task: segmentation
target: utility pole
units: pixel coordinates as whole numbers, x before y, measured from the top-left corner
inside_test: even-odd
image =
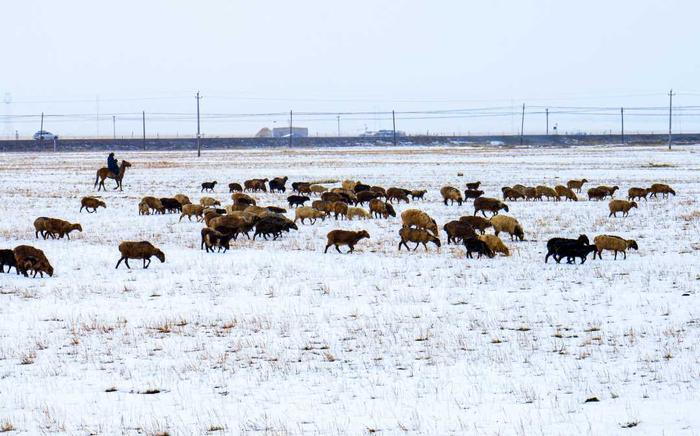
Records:
[[[624,146],[625,141],[624,130],[624,108],[622,107],[620,108],[621,122],[621,142]]]
[[[196,95],[197,113],[197,135],[196,139],[197,147],[197,156],[199,157],[201,156],[200,125],[200,99],[201,99],[199,91],[198,91]]]
[[[524,140],[523,136],[524,134],[524,123],[525,107],[525,103],[523,103],[522,108],[521,124],[520,139],[520,145],[522,145]]]
[[[671,150],[672,144],[672,98],[674,94],[672,88],[669,92],[669,124],[668,145],[668,150]]]
[[[146,128],[145,115],[145,111],[142,111],[142,122],[143,142],[143,149],[145,152],[146,148]]]
[[[112,116],[113,122],[113,140],[116,140],[116,116],[114,115]]]
[[[545,109],[546,119],[546,135],[549,136],[549,109],[547,108]]]
[[[40,130],[40,141],[43,142],[43,130],[44,118],[44,114],[42,111],[41,115]]]
[[[396,133],[396,127],[395,112],[396,111],[392,110],[392,116],[393,134],[393,144],[395,145],[397,144]]]
[[[293,142],[293,112],[294,111],[290,110],[289,133],[289,146],[291,149]]]
[[[340,115],[337,115],[337,136],[339,137],[341,136],[340,131]]]

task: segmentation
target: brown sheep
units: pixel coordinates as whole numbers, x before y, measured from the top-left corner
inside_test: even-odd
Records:
[[[299,219],[303,225],[305,219],[309,219],[311,222],[311,224],[315,224],[316,220],[319,218],[323,221],[327,216],[326,212],[321,211],[310,207],[303,206],[295,209],[295,217],[294,222],[296,223]]]
[[[507,205],[499,200],[494,198],[484,197],[480,197],[474,200],[474,215],[476,215],[480,210],[485,218],[486,214],[486,211],[492,212],[493,215],[497,215],[500,210],[504,210],[508,213],[509,209]]]
[[[150,242],[144,241],[125,241],[119,244],[118,248],[121,254],[121,257],[117,263],[115,269],[117,269],[123,259],[128,269],[130,269],[128,262],[129,259],[143,259],[143,268],[146,269],[150,266],[151,261],[151,257],[155,256],[157,258],[163,263],[165,262],[165,256],[163,252],[155,247]]]
[[[525,196],[525,194],[527,187],[524,187],[526,186],[519,184],[517,184],[511,187],[511,188],[519,192]]]
[[[626,260],[626,250],[631,249],[638,250],[638,246],[635,240],[626,240],[618,236],[610,235],[599,235],[594,238],[594,244],[596,247],[596,252],[594,252],[594,260],[598,255],[598,258],[602,259],[602,250],[614,251],[614,259],[616,260],[618,252],[622,252]]]
[[[410,190],[400,188],[392,187],[386,190],[386,197],[388,202],[393,202],[393,200],[397,200],[397,202],[405,201],[406,203],[410,203],[409,202],[408,194],[410,194]]]
[[[614,193],[620,188],[617,186],[610,186],[600,185],[602,186],[598,186],[598,188],[607,192],[607,196],[608,195],[612,198],[614,198]]]
[[[225,208],[226,214],[231,214],[235,212],[241,212],[247,209],[247,208],[252,205],[244,204],[235,204],[231,205],[226,205]],[[209,209],[205,209],[205,214],[206,212]]]
[[[418,199],[423,200],[424,198],[424,196],[427,192],[427,190],[411,190],[411,193],[410,193],[412,200],[416,200]]]
[[[346,218],[347,218],[348,207],[347,203],[340,201],[338,201],[333,203],[333,209],[334,217],[337,221],[339,216]]]
[[[311,207],[317,210],[325,212],[328,214],[332,213],[333,209],[333,202],[330,202],[321,200],[317,200],[313,202]]]
[[[524,192],[524,193],[526,200],[542,200],[542,198],[535,187],[525,187]]]
[[[466,183],[466,188],[470,190],[478,190],[480,186],[481,182],[479,181],[475,182]]]
[[[53,239],[57,238],[63,238],[65,235],[70,241],[70,232],[74,231],[78,231],[82,232],[82,226],[77,223],[74,224],[60,219],[43,217],[39,217],[34,221],[35,233],[36,238],[38,238],[40,233],[44,240],[49,236]]]
[[[380,186],[371,186],[368,191],[375,193],[377,196],[377,198],[387,198],[387,190]]]
[[[267,177],[263,179],[252,179],[244,181],[244,191],[258,192],[257,191],[267,192],[266,184],[268,181]]]
[[[210,197],[201,197],[198,203],[204,207],[207,207],[220,206],[221,202],[220,201]]]
[[[327,234],[327,244],[323,253],[327,253],[328,248],[331,246],[335,246],[336,250],[340,253],[342,253],[338,247],[348,245],[350,253],[354,251],[354,246],[361,240],[365,238],[370,238],[369,233],[365,230],[357,231],[337,230],[333,230]]]
[[[456,201],[460,207],[463,202],[462,194],[458,189],[450,186],[446,186],[441,188],[440,192],[443,198],[444,205],[448,205],[448,199],[451,203],[449,204],[454,204]]]
[[[651,190],[646,188],[633,187],[628,189],[628,200],[633,201],[631,200],[639,199],[639,200],[643,199],[647,202],[647,196],[650,194]]]
[[[370,191],[362,191],[356,194],[356,203],[354,204],[361,204],[368,203],[373,199],[381,197],[378,193]]]
[[[150,215],[150,209],[148,205],[145,202],[141,201],[138,206],[139,211],[139,215]]]
[[[540,185],[539,185],[535,188],[536,190],[536,195],[541,198],[541,197],[545,197],[548,199],[554,199],[558,202],[560,200],[559,196],[556,191],[556,190],[546,186]]]
[[[165,209],[160,200],[157,198],[151,196],[147,196],[142,198],[141,203],[145,204],[148,208],[148,209],[154,213],[158,213],[163,214],[165,213]]]
[[[576,190],[576,192],[580,193],[583,185],[584,184],[588,182],[588,180],[584,178],[585,179],[577,180],[569,180],[566,185],[569,189]]]
[[[189,197],[183,194],[176,194],[176,195],[172,197],[177,200],[182,206],[189,204],[193,204],[192,203]]]
[[[657,198],[657,194],[662,194],[662,198],[667,198],[671,193],[674,197],[677,193],[667,184],[656,183],[651,185],[650,190],[651,196]]]
[[[182,208],[182,213],[179,219],[179,223],[183,217],[187,216],[189,221],[191,221],[191,217],[194,216],[196,217],[196,221],[199,222],[203,220],[204,206],[200,205],[192,204],[185,204]]]
[[[566,198],[568,200],[574,201],[578,201],[578,199],[576,195],[572,189],[564,186],[562,185],[557,185],[556,187],[555,185],[555,190],[558,196]]]
[[[54,270],[42,250],[26,245],[21,245],[14,248],[13,252],[15,257],[17,272],[28,278],[28,272],[33,271],[33,277],[36,277],[38,273],[42,278],[44,271],[47,275],[52,278]]]
[[[631,202],[624,200],[611,200],[609,203],[609,211],[610,209],[609,217],[616,216],[616,212],[623,212],[623,217],[627,217],[631,208],[636,208],[638,207],[637,203],[633,201]]]
[[[345,197],[339,193],[335,192],[325,192],[321,194],[321,200],[323,201],[327,201],[332,203],[338,201],[348,201],[346,197]]]
[[[441,247],[440,239],[429,232],[425,230],[414,228],[403,227],[398,231],[401,239],[398,246],[398,250],[400,251],[403,244],[410,252],[410,248],[407,244],[407,242],[415,242],[414,252],[422,242],[426,251],[428,250],[427,245],[428,242],[433,242],[438,248]]]
[[[523,228],[519,222],[515,218],[505,215],[498,215],[491,218],[491,222],[494,228],[495,234],[497,237],[500,232],[504,232],[509,234],[512,240],[517,237],[520,241],[524,241],[524,232]]]
[[[443,230],[447,233],[447,243],[449,244],[453,242],[456,243],[465,239],[477,236],[476,235],[474,228],[466,222],[457,220],[449,222],[443,226]]]
[[[84,207],[88,213],[95,213],[99,207],[106,208],[106,203],[96,197],[86,196],[81,199],[81,207],[79,212],[81,213]]]
[[[223,216],[223,215],[214,210],[210,209],[205,209],[203,217],[204,222],[207,227],[211,227],[213,228],[211,225],[212,220],[216,219],[215,218]]]
[[[402,226],[407,228],[414,227],[432,232],[433,236],[438,236],[439,232],[436,221],[425,212],[415,209],[408,209],[401,213]]]
[[[493,227],[491,221],[485,218],[476,216],[462,216],[458,220],[468,224],[474,229],[479,231],[482,235],[485,234],[485,230],[490,227]]]
[[[525,199],[525,195],[521,192],[515,189],[509,187],[505,187],[502,192],[503,192],[503,197],[504,201],[507,200],[517,201],[519,199]]]
[[[609,194],[607,190],[606,189],[602,189],[598,187],[594,187],[587,190],[587,196],[588,194],[589,201],[594,200],[601,200],[608,196]]]
[[[359,207],[349,207],[347,211],[347,217],[350,221],[351,220],[356,217],[360,219],[370,219],[371,217],[370,213],[364,209]]]
[[[508,248],[498,236],[494,235],[481,235],[477,237],[487,244],[490,249],[495,253],[501,253],[506,256],[510,256],[510,252]]]
[[[231,195],[232,201],[233,199],[234,204],[256,205],[256,202],[254,198],[244,193],[240,192],[235,192]]]
[[[379,199],[372,199],[369,204],[371,214],[375,217],[382,217],[386,219],[390,216],[396,217],[396,213],[392,205]]]
[[[219,253],[223,248],[224,254],[230,247],[230,241],[234,235],[230,234],[226,234],[211,228],[206,227],[201,230],[201,244],[206,250],[206,252],[214,252],[214,248],[218,248]]]
[[[237,192],[242,192],[243,190],[242,186],[238,183],[229,183],[228,188],[229,186],[229,191],[230,193]]]

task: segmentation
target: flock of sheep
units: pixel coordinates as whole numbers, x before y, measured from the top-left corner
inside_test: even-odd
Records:
[[[288,219],[285,208],[277,206],[259,206],[252,193],[287,192],[287,176],[271,179],[253,179],[228,185],[233,203],[223,207],[215,198],[204,196],[194,205],[186,195],[178,194],[171,198],[143,197],[137,206],[140,215],[180,213],[180,221],[186,217],[191,221],[193,217],[206,226],[201,230],[201,248],[208,252],[227,251],[240,235],[278,239],[286,232],[299,229],[297,223],[312,224],[330,217],[347,220],[397,217],[393,203],[422,200],[427,191],[371,186],[358,181],[343,180],[341,187],[328,188],[320,184],[297,182],[290,184],[294,193],[286,198],[289,208],[294,208],[294,220]],[[560,185],[553,188],[545,186],[528,187],[521,185],[502,187],[503,200],[484,196],[485,192],[479,189],[480,182],[467,183],[464,192],[450,185],[439,190],[445,205],[461,204],[467,199],[473,199],[474,213],[446,223],[443,227],[448,243],[463,244],[468,258],[486,256],[492,259],[497,252],[509,256],[510,250],[498,235],[506,232],[512,240],[525,240],[525,230],[515,217],[498,214],[502,210],[508,212],[509,208],[505,201],[578,200],[577,194],[588,180],[569,180],[566,186]],[[580,235],[577,239],[553,238],[548,241],[545,262],[552,256],[558,264],[564,258],[571,264],[579,257],[583,264],[590,253],[601,258],[604,250],[625,255],[628,249],[638,249],[637,242],[612,235],[596,235],[592,245],[586,235]],[[403,247],[410,251],[409,243],[415,244],[414,251],[422,244],[427,251],[429,243],[441,247],[438,225],[434,219],[420,209],[407,209],[400,214],[402,224],[399,230],[399,251]],[[676,195],[669,185],[657,183],[648,188],[631,187],[628,191],[628,200],[613,199],[617,186],[599,186],[587,190],[589,200],[603,200],[609,197],[609,216],[628,215],[631,209],[639,207],[634,200],[650,197]],[[13,250],[0,250],[0,272],[15,267],[17,274],[53,275],[53,269],[42,250],[22,244]],[[152,256],[165,263],[165,254],[147,241],[123,241],[118,248],[121,255],[116,268],[123,262],[130,269],[129,259],[142,260],[144,269],[149,267]],[[54,218],[40,217],[34,221],[35,237],[52,238],[70,238],[71,231],[82,231],[81,225]],[[361,240],[370,238],[368,231],[334,230],[328,233],[324,253],[332,246],[338,251],[346,245],[351,253]],[[82,198],[80,212],[94,213],[108,206],[102,199],[90,196]],[[214,192],[217,181],[201,183],[201,192]],[[490,227],[495,233],[485,234]],[[319,197],[312,202],[312,195]]]

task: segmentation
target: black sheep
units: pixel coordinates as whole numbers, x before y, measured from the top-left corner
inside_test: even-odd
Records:
[[[588,238],[585,234],[581,234],[577,239],[561,238],[551,238],[547,243],[547,247],[548,251],[545,257],[545,264],[550,256],[554,256],[555,260],[559,263],[560,259],[558,261],[556,255],[558,247],[563,244],[574,242],[578,242],[587,245],[591,243]]]
[[[182,207],[181,203],[176,199],[174,198],[160,198],[161,203],[164,209],[169,213],[182,212]]]
[[[235,192],[242,192],[243,190],[242,186],[238,183],[229,183],[228,188],[229,186],[229,191],[230,193]]]
[[[465,189],[464,194],[465,199],[472,198],[476,199],[477,198],[481,197],[484,193],[484,191],[480,190]]]
[[[355,193],[361,193],[359,192],[369,191],[371,187],[368,185],[360,183],[357,183],[353,189]]]
[[[298,230],[298,227],[292,222],[284,217],[272,216],[267,216],[258,221],[255,226],[255,232],[253,238],[254,241],[257,235],[262,235],[267,241],[267,236],[272,235],[274,241],[281,236],[283,231],[289,232],[291,229]]]
[[[284,176],[286,177],[278,177],[273,179],[269,181],[270,192],[286,192],[286,188],[285,185],[288,179],[288,177]]]
[[[567,257],[567,264],[575,263],[576,257],[581,258],[581,264],[583,264],[590,253],[596,251],[597,249],[595,245],[588,245],[576,240],[577,241],[562,243],[556,248],[555,260],[559,263],[562,258]]]
[[[8,268],[7,273],[10,273],[12,266],[16,269],[17,274],[19,274],[19,271],[17,267],[16,262],[15,256],[13,250],[6,249],[2,249],[0,252],[0,273],[5,273],[4,268],[7,264]]]
[[[494,258],[495,254],[488,246],[485,242],[475,237],[467,238],[463,240],[464,245],[466,249],[466,258],[472,258],[472,252],[479,253],[477,258],[481,258],[482,254],[490,258]]]
[[[304,206],[304,202],[310,201],[310,197],[298,195],[292,195],[288,197],[287,198],[290,207]]]
[[[213,192],[214,190],[214,188],[217,183],[217,181],[212,181],[214,182],[203,182],[201,185],[201,190],[200,192],[208,191],[209,192]]]

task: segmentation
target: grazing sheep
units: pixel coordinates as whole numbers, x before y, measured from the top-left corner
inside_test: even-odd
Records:
[[[204,207],[209,207],[218,206],[222,205],[220,201],[210,197],[203,197],[199,199],[199,204]]]
[[[141,199],[141,204],[143,204],[147,207],[149,212],[164,214],[165,213],[165,209],[163,205],[159,199],[150,196],[146,196]],[[140,205],[139,209],[140,213],[141,213],[143,209]],[[143,213],[141,214],[148,215],[148,213]]]
[[[474,229],[479,231],[482,235],[485,234],[485,230],[490,227],[494,227],[490,220],[482,217],[474,216],[462,216],[458,220],[468,224]]]
[[[405,201],[406,203],[410,203],[408,196],[410,194],[410,190],[400,188],[392,187],[386,190],[386,197],[388,202],[393,202],[393,200],[397,200],[397,202]]]
[[[566,185],[569,189],[576,190],[576,192],[580,193],[583,185],[584,184],[588,182],[588,180],[584,178],[585,179],[577,180],[569,180]]]
[[[4,267],[8,266],[7,273],[10,273],[12,267],[16,268],[16,273],[19,274],[19,270],[17,267],[15,256],[13,250],[7,249],[0,249],[0,273],[5,273]]]
[[[270,192],[282,192],[282,193],[286,192],[286,186],[285,186],[288,179],[288,178],[289,177],[286,176],[282,177],[276,177],[269,181]]]
[[[229,183],[228,188],[229,186],[229,193],[238,192],[242,192],[243,190],[242,186],[238,183]]]
[[[81,213],[84,207],[88,213],[95,213],[99,207],[106,208],[106,203],[96,197],[86,196],[81,199],[81,207],[79,212]]]
[[[288,201],[290,207],[294,207],[303,206],[305,202],[310,201],[310,197],[306,196],[296,195],[292,195],[287,197],[287,201]]]
[[[587,194],[589,199],[589,201],[596,200],[601,200],[608,196],[608,191],[604,189],[600,189],[599,187],[595,187],[587,190]]]
[[[208,192],[213,192],[216,184],[217,184],[217,181],[212,181],[214,182],[203,182],[201,185],[201,192],[207,191]]]
[[[558,202],[560,200],[559,196],[556,191],[556,190],[546,186],[540,185],[539,185],[535,188],[536,190],[536,195],[541,198],[541,197],[545,197],[548,199],[554,199]]]
[[[504,187],[503,189],[502,187],[503,197],[504,201],[507,200],[517,201],[517,199],[525,199],[525,195],[520,191],[510,187]]]
[[[187,216],[189,221],[191,221],[191,217],[194,216],[196,217],[196,221],[199,222],[203,220],[204,206],[200,205],[191,204],[187,204],[182,206],[182,214],[180,215],[179,222],[181,221],[183,217]]]
[[[475,182],[466,183],[466,188],[469,190],[478,190],[480,186],[481,182],[479,181]]]
[[[342,188],[347,190],[354,191],[356,186],[362,182],[357,181],[345,180],[341,183]]]
[[[643,199],[647,202],[647,197],[651,192],[651,190],[646,188],[633,187],[628,189],[628,200],[633,201],[631,200],[639,199],[639,200]]]
[[[547,247],[548,251],[545,257],[545,263],[547,263],[549,257],[553,256],[557,263],[561,260],[558,257],[557,252],[560,247],[567,244],[576,243],[586,246],[590,244],[589,238],[585,234],[581,234],[577,239],[573,239],[557,237],[549,239],[547,243]]]
[[[667,184],[656,183],[651,185],[650,189],[651,195],[655,198],[657,198],[657,194],[662,194],[662,198],[667,198],[669,194],[676,195],[676,192]]]
[[[578,199],[576,195],[572,189],[564,186],[562,185],[557,185],[556,187],[555,185],[555,190],[558,196],[566,198],[568,200],[574,201],[578,201]]]
[[[238,234],[243,233],[250,239],[249,233],[261,218],[253,215],[243,213],[240,215],[236,215],[216,216],[207,222],[206,216],[204,217],[208,227],[212,228],[224,234],[231,235],[234,240],[236,240]]]
[[[524,195],[526,200],[537,200],[541,201],[542,199],[541,195],[539,193],[535,187],[525,187],[524,190]]]
[[[500,232],[504,232],[509,234],[512,240],[516,238],[523,242],[524,238],[524,232],[523,228],[519,222],[515,218],[505,215],[498,215],[491,218],[491,222],[494,228],[495,234],[497,237]]]
[[[310,223],[315,225],[316,219],[320,218],[323,222],[327,216],[326,212],[315,209],[316,208],[301,206],[303,207],[298,207],[295,211],[295,217],[294,222],[296,223],[299,219],[303,225],[305,219],[308,219],[312,222]]]
[[[268,235],[272,235],[274,241],[281,237],[283,231],[289,232],[291,229],[298,230],[298,228],[295,223],[283,216],[278,215],[276,216],[268,216],[264,217],[257,222],[255,226],[255,232],[253,237],[253,241],[258,235],[262,235],[266,241]]]
[[[527,189],[524,185],[518,184],[515,185],[511,188],[519,192],[525,196],[525,193]]]
[[[372,188],[370,187],[372,186],[358,182],[353,189],[354,192],[357,193],[368,191]]]
[[[150,210],[148,206],[145,202],[141,201],[138,205],[139,213],[139,215],[150,215]]]
[[[369,203],[370,211],[373,217],[382,217],[386,219],[390,216],[396,217],[396,213],[392,205],[387,202],[383,201],[379,199],[372,199]]]
[[[124,241],[119,244],[118,248],[121,254],[121,257],[117,263],[115,269],[117,269],[123,260],[128,269],[130,269],[128,261],[130,259],[143,259],[143,268],[146,269],[150,266],[151,261],[151,257],[155,256],[157,258],[163,263],[165,262],[165,256],[163,252],[155,247],[150,242],[144,241]]]
[[[267,192],[266,184],[268,181],[267,177],[263,179],[252,179],[244,181],[244,191],[259,192],[257,191]]]
[[[281,207],[273,206],[266,206],[266,209],[271,212],[274,213],[279,214],[283,214],[287,213],[287,210]]]
[[[423,200],[424,198],[424,196],[427,192],[427,190],[411,190],[410,194],[412,199],[414,201],[418,199]],[[358,197],[359,199],[359,194]]]
[[[506,256],[510,256],[510,252],[508,248],[498,236],[494,235],[479,235],[478,238],[486,243],[491,250],[495,253],[501,253]]]
[[[342,253],[338,247],[348,245],[350,254],[354,251],[354,247],[360,240],[371,237],[366,230],[357,231],[337,230],[332,230],[327,235],[327,244],[324,251],[326,254],[329,247],[334,246],[337,252]]]
[[[245,204],[234,204],[232,205],[226,205],[224,209],[226,213],[227,214],[231,214],[235,212],[241,212],[243,211],[251,205]],[[205,208],[205,214],[207,209],[206,210]]]
[[[443,230],[447,233],[447,243],[457,243],[471,237],[476,237],[475,231],[473,227],[464,221],[455,220],[449,222],[443,226]]]
[[[464,196],[465,200],[468,199],[475,199],[480,197],[483,196],[484,192],[483,190],[476,190],[466,189],[464,192]]]
[[[347,218],[348,204],[344,202],[340,201],[338,201],[333,203],[333,209],[334,217],[337,221],[339,216]]]
[[[235,204],[256,205],[256,202],[254,198],[244,193],[240,192],[234,192],[231,196],[232,199],[234,203]]]
[[[627,217],[631,208],[637,208],[638,206],[636,202],[632,201],[632,202],[624,200],[611,200],[609,203],[609,211],[610,209],[609,217],[615,216],[616,218],[616,213],[623,212],[623,217]]]
[[[359,219],[370,219],[371,217],[369,212],[362,208],[358,207],[348,207],[347,212],[347,216],[348,220],[351,220],[356,217]]]
[[[189,197],[183,194],[177,194],[172,197],[175,199],[183,206],[188,204],[192,204]]]
[[[436,221],[426,213],[417,209],[408,209],[401,213],[402,226],[407,228],[412,227],[430,231],[435,236],[440,235]]]
[[[36,277],[38,273],[43,279],[43,272],[47,273],[49,277],[52,277],[54,270],[42,250],[26,245],[21,245],[16,247],[15,247],[13,251],[16,263],[15,267],[17,271],[27,278],[28,276],[28,272],[33,270],[33,277]]]
[[[618,236],[612,235],[599,235],[594,238],[594,245],[597,247],[593,257],[595,260],[596,255],[602,260],[602,250],[614,251],[614,259],[616,260],[618,252],[622,252],[626,260],[626,250],[631,249],[638,250],[638,246],[635,240],[626,240]]]
[[[567,258],[567,264],[575,263],[575,258],[581,258],[581,264],[583,264],[587,258],[588,254],[596,251],[596,246],[585,243],[580,240],[573,240],[575,241],[562,242],[557,245],[554,256],[555,260],[560,264],[561,259],[565,257]]]
[[[321,185],[315,184],[309,186],[309,188],[310,192],[315,194],[320,195],[323,193],[328,191],[328,188],[325,187]]]
[[[169,213],[176,213],[182,211],[182,206],[180,202],[174,198],[161,198],[159,199],[165,210]]]
[[[377,198],[387,198],[387,192],[383,187],[379,186],[370,186],[369,190],[377,195]]]
[[[311,193],[310,188],[311,184],[309,183],[303,182],[299,182],[297,186],[294,190],[300,194],[309,194]]]
[[[328,214],[332,213],[333,209],[333,203],[331,202],[321,200],[317,200],[312,202],[312,206],[311,207],[317,210],[325,212]]]
[[[379,194],[371,191],[362,191],[358,193],[357,192],[356,197],[357,201],[356,204],[361,204],[368,203],[372,200],[379,197]]]
[[[450,186],[446,186],[441,188],[440,192],[442,197],[443,197],[444,205],[448,205],[448,199],[453,206],[456,201],[460,207],[463,202],[462,194],[458,189]]]
[[[52,239],[59,238],[63,238],[65,235],[69,241],[70,239],[70,232],[74,231],[78,231],[82,232],[82,226],[78,223],[72,223],[60,219],[43,217],[39,217],[34,221],[35,235],[37,239],[40,233],[45,240],[49,235]]]
[[[495,254],[488,245],[488,244],[477,237],[473,237],[462,240],[466,250],[466,258],[473,258],[471,253],[476,253],[478,254],[477,258],[481,258],[482,255],[486,255],[487,257],[491,258],[495,257]]]
[[[339,193],[335,192],[325,192],[321,194],[321,200],[330,202],[332,203],[338,201],[349,201],[346,197]]]
[[[434,243],[438,248],[441,247],[440,239],[429,232],[425,230],[414,228],[402,227],[399,231],[401,241],[399,242],[398,249],[400,251],[403,244],[409,252],[410,248],[407,244],[407,242],[415,242],[414,252],[422,242],[426,251],[428,251],[427,245],[428,241]]]
[[[611,186],[613,187],[602,185],[592,189],[596,189],[598,193],[603,193],[605,194],[602,198],[609,196],[614,199],[614,193],[620,188],[617,186]],[[589,196],[590,198],[590,193]]]
[[[486,211],[492,212],[493,215],[497,215],[500,210],[504,210],[508,213],[509,209],[507,205],[499,200],[494,198],[484,197],[480,197],[474,200],[474,215],[476,215],[480,210],[485,218],[486,214]]]
[[[219,253],[223,248],[224,254],[230,247],[230,241],[233,237],[232,234],[224,233],[218,231],[207,227],[201,230],[201,234],[202,244],[206,250],[206,252],[214,252],[214,248],[218,248]]]
[[[220,214],[216,211],[212,209],[205,209],[204,213],[203,220],[206,226],[214,228],[215,227],[211,225],[211,223],[214,219],[222,216],[222,214]]]

